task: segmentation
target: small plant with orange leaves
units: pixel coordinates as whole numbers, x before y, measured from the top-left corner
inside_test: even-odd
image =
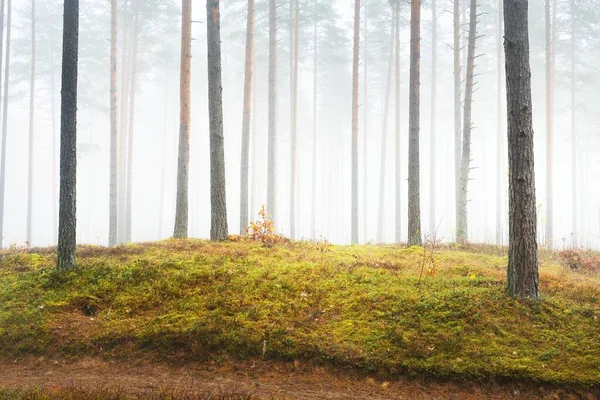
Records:
[[[278,244],[286,244],[290,242],[289,239],[282,235],[277,233],[275,228],[274,221],[263,204],[259,212],[259,219],[255,221],[252,221],[246,229],[246,233],[244,239],[253,242],[260,242],[267,246],[272,246]]]

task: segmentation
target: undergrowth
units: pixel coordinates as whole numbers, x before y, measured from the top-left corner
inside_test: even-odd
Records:
[[[501,250],[490,252],[475,248],[442,248],[428,254],[416,247],[406,249],[395,246],[333,246],[327,243],[297,242],[267,246],[259,242],[212,243],[196,240],[171,240],[163,242],[122,246],[111,249],[83,245],[78,250],[78,270],[58,274],[54,268],[56,256],[53,249],[4,252],[0,258],[0,357],[9,358],[42,354],[69,356],[144,357],[221,361],[250,358],[288,360],[305,359],[388,376],[398,374],[426,374],[440,377],[498,379],[525,379],[558,384],[596,385],[600,380],[600,287],[597,274],[580,274],[566,269],[549,254],[541,259],[541,301],[522,302],[504,295],[506,259]],[[430,257],[433,268],[423,269],[423,253]]]

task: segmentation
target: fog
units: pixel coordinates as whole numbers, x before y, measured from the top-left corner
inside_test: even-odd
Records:
[[[118,93],[120,126],[125,126],[133,114],[132,241],[152,241],[173,236],[179,127],[180,3],[169,0],[142,0],[134,113],[123,113],[122,83],[123,37],[131,37],[131,2],[119,1]],[[600,183],[598,173],[600,73],[600,9],[588,7],[589,1],[578,2],[573,15],[567,1],[558,1],[554,119],[554,248],[571,246],[600,247]],[[342,244],[350,243],[351,179],[352,4],[338,0],[319,26],[317,114],[316,237]],[[81,3],[78,133],[77,233],[79,243],[108,245],[109,201],[109,95],[110,3],[104,0],[89,0]],[[479,12],[470,178],[468,190],[468,241],[496,243],[497,191],[501,194],[500,244],[508,244],[506,117],[504,88],[498,115],[497,88],[498,0],[480,0]],[[452,2],[438,0],[437,95],[435,150],[435,196],[430,192],[432,39],[430,0],[422,5],[421,62],[421,220],[424,233],[445,242],[455,241],[454,122]],[[58,138],[60,122],[60,65],[62,1],[36,0],[36,49],[31,246],[55,245],[58,196]],[[359,167],[359,242],[377,242],[381,147],[388,52],[392,11],[384,0],[367,0],[367,76],[364,80],[365,30],[361,27]],[[29,98],[31,60],[31,0],[15,0],[13,4],[3,246],[26,244],[27,221]],[[246,1],[228,0],[221,2],[227,203],[229,233],[239,233],[240,167]],[[190,172],[190,237],[209,238],[210,228],[209,147],[205,3],[193,2],[192,105]],[[313,1],[300,0],[300,7],[296,238],[311,239],[313,104]],[[267,170],[268,33],[266,2],[257,0],[255,83],[251,126],[250,185],[250,216],[253,220],[266,200]],[[275,223],[278,231],[289,236],[290,178],[290,124],[289,3],[281,1],[278,10],[278,124]],[[530,1],[530,33],[539,243],[544,244],[546,221],[546,70],[543,1]],[[409,9],[404,2],[401,11],[401,177],[402,241],[406,241],[407,230]],[[395,242],[395,110],[392,75],[387,134],[383,242]],[[501,169],[497,168],[497,132],[499,120],[503,132]],[[571,75],[572,26],[575,30],[575,81]],[[576,126],[576,164],[572,159],[572,126]],[[435,221],[430,220],[430,203],[435,205]],[[577,173],[573,192],[572,169]]]

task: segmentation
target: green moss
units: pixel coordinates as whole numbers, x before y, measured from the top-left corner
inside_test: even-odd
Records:
[[[159,243],[130,245],[112,249],[85,246],[79,249],[78,270],[62,274],[54,271],[55,255],[47,251],[36,254],[5,254],[0,269],[0,356],[12,357],[17,354],[57,352],[69,355],[85,354],[134,355],[150,351],[159,355],[202,359],[221,356],[287,359],[304,358],[391,375],[425,373],[435,376],[477,378],[520,378],[546,382],[591,385],[600,381],[599,282],[597,278],[563,271],[549,259],[544,259],[541,278],[543,301],[521,302],[504,295],[505,258],[498,251],[482,252],[448,249],[434,253],[435,270],[427,268],[420,277],[425,251],[418,247],[406,249],[395,246],[327,246],[310,243],[294,243],[280,247],[267,248],[254,244],[172,240]]]

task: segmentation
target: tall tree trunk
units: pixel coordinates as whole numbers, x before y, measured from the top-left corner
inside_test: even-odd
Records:
[[[503,116],[502,107],[502,57],[503,51],[502,47],[503,33],[503,0],[498,0],[498,13],[496,45],[497,49],[496,59],[497,65],[497,143],[496,166],[496,245],[500,246],[503,240],[502,223],[502,184],[504,175],[502,150],[503,148],[503,125],[502,120]]]
[[[571,137],[572,141],[571,146],[572,156],[572,166],[571,170],[572,174],[571,181],[572,179],[572,246],[578,246],[578,224],[577,220],[578,206],[577,179],[577,126],[576,113],[577,109],[576,86],[577,86],[576,79],[575,37],[576,33],[575,10],[575,0],[571,0],[570,4],[571,20],[571,51],[570,55],[571,61]]]
[[[437,98],[437,4],[436,0],[432,0],[431,6],[432,12],[432,54],[431,77],[431,99],[430,122],[430,161],[429,192],[430,199],[429,202],[429,231],[430,235],[434,235],[436,230],[436,194],[435,190],[436,186],[436,148],[435,144],[436,136]]]
[[[182,0],[181,58],[180,77],[180,120],[177,183],[176,209],[174,233],[174,238],[187,238],[188,234],[188,195],[189,173],[190,141],[190,108],[191,86],[191,24],[192,4],[192,0]]]
[[[409,123],[409,161],[408,165],[409,175],[408,182],[409,186],[408,191],[408,246],[422,245],[420,214],[420,174],[419,159],[420,111],[420,16],[421,0],[411,0],[411,37],[410,66]]]
[[[316,238],[316,191],[317,169],[317,100],[318,78],[318,23],[317,14],[318,0],[314,0],[314,16],[313,49],[313,126],[312,149],[312,178],[311,201],[311,237],[314,241]]]
[[[130,97],[128,133],[127,158],[127,181],[126,204],[126,221],[125,242],[131,242],[132,220],[132,210],[133,166],[134,144],[134,128],[135,106],[135,100],[137,77],[137,67],[139,36],[139,0],[133,0],[134,4],[134,16],[133,39],[133,43],[131,59]]]
[[[368,242],[368,157],[368,143],[369,121],[369,93],[368,88],[369,84],[368,75],[369,67],[368,59],[369,55],[368,48],[369,39],[368,30],[368,0],[364,0],[364,59],[363,63],[364,73],[363,84],[364,82],[363,95],[364,131],[363,135],[364,139],[363,144],[363,210],[364,242]]]
[[[546,0],[545,5],[545,33],[546,41],[545,45],[546,55],[546,145],[546,195],[547,211],[545,239],[546,247],[551,249],[553,246],[553,95],[552,52],[553,43],[551,21],[551,11],[550,0]]]
[[[127,187],[126,173],[127,161],[127,143],[128,111],[129,86],[128,82],[129,72],[129,55],[128,51],[129,45],[129,39],[128,26],[126,22],[126,18],[123,18],[121,63],[120,108],[118,139],[117,176],[117,194],[118,198],[117,203],[117,239],[118,243],[124,243],[126,235],[126,219]],[[127,0],[125,0],[124,8],[127,8]]]
[[[6,173],[6,157],[7,135],[8,111],[9,96],[10,60],[11,30],[11,19],[12,11],[11,0],[7,0],[7,26],[5,66],[5,80],[3,97],[4,97],[2,117],[2,135],[1,146],[0,169],[0,250],[3,246],[4,228],[5,183]]]
[[[76,193],[77,147],[77,90],[78,56],[79,16],[79,0],[64,0],[63,31],[62,78],[61,93],[61,143],[60,166],[60,200],[57,269],[62,270],[70,269],[75,266],[76,246]]]
[[[275,219],[276,213],[276,175],[277,139],[277,4],[276,0],[269,0],[269,68],[268,121],[268,156],[267,197],[267,209],[273,219]]]
[[[242,131],[241,168],[240,209],[240,235],[243,235],[248,225],[248,207],[249,181],[250,123],[252,108],[252,87],[254,56],[254,13],[255,4],[254,0],[248,0],[245,59],[245,72]]]
[[[117,160],[117,71],[117,0],[111,0],[111,28],[110,73],[110,179],[109,210],[109,246],[112,247],[118,244],[117,223]]]
[[[252,150],[251,154],[252,160],[251,164],[252,172],[252,188],[250,198],[250,215],[254,216],[258,208],[257,203],[258,202],[259,182],[258,178],[260,169],[259,168],[259,158],[258,151],[259,147],[257,121],[258,120],[257,103],[258,94],[257,89],[257,66],[256,57],[254,57],[253,64],[253,83],[252,110],[250,118],[252,123],[252,131],[251,135],[252,145]]]
[[[28,177],[27,215],[27,246],[32,246],[32,217],[33,195],[33,185],[34,173],[33,169],[34,151],[34,124],[35,102],[35,87],[36,65],[36,47],[35,24],[36,17],[35,12],[35,0],[31,0],[31,60],[30,83],[29,114],[29,138]]]
[[[539,298],[539,282],[537,252],[536,225],[536,202],[532,120],[531,75],[529,56],[528,11],[528,0],[504,0],[505,45],[508,119],[509,180],[509,258],[507,276],[509,295],[526,298]]]
[[[385,204],[385,179],[387,147],[388,125],[388,117],[390,97],[392,73],[393,69],[395,35],[395,22],[392,17],[390,29],[390,36],[388,60],[388,66],[385,90],[382,129],[382,133],[380,157],[380,177],[379,194],[378,215],[377,238],[378,243],[383,243],[384,239],[384,226]]]
[[[297,112],[298,90],[298,62],[299,40],[299,4],[298,0],[293,0],[294,10],[293,43],[292,87],[291,120],[291,165],[290,188],[290,238],[293,240],[296,236],[296,202],[297,180]]]
[[[358,123],[359,101],[359,67],[360,27],[360,0],[355,0],[354,21],[353,65],[352,92],[352,184],[351,193],[352,191],[351,230],[351,244],[358,244],[358,140],[359,128]]]
[[[469,35],[468,40],[466,77],[465,84],[464,113],[462,146],[461,157],[462,155],[459,183],[459,197],[457,223],[457,240],[459,243],[467,240],[468,236],[468,228],[467,201],[471,153],[472,109],[474,78],[474,72],[475,50],[477,34],[477,0],[471,0],[470,9]]]
[[[455,141],[454,145],[455,189],[455,212],[457,222],[459,217],[459,209],[460,177],[462,136],[461,113],[461,61],[460,52],[461,48],[460,31],[460,0],[454,0],[453,19],[453,48],[454,68],[453,72],[454,80],[454,125]]]
[[[210,142],[211,182],[211,240],[226,240],[228,235],[226,204],[225,159],[223,125],[223,111],[221,71],[221,49],[219,0],[207,0],[207,39],[208,79]]]
[[[401,148],[400,99],[400,77],[401,73],[400,68],[400,3],[396,1],[395,6],[395,65],[395,242],[400,244],[401,240],[401,156]]]

